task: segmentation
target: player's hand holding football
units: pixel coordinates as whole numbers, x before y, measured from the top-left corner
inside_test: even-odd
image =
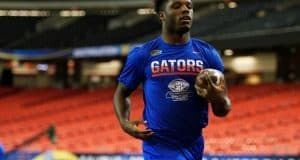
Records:
[[[143,129],[137,126],[141,125],[145,125],[146,123],[146,121],[142,120],[133,120],[135,121],[126,120],[121,122],[122,129],[130,135],[138,139],[140,139],[144,140],[150,138],[154,133],[151,129],[147,128]]]
[[[222,117],[226,116],[229,112],[231,108],[231,103],[229,98],[227,95],[227,91],[225,85],[225,81],[224,76],[220,71],[213,69],[205,69],[197,75],[195,83],[195,89],[198,95],[208,100],[212,105],[213,113],[217,116]]]
[[[205,71],[203,74],[198,74],[198,76],[196,78],[195,88],[198,95],[204,98],[205,98],[211,102],[216,101],[223,98],[226,93],[224,78],[222,77],[215,77],[215,83],[212,79],[208,72]]]

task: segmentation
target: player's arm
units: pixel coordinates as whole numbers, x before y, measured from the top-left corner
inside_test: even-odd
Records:
[[[217,85],[212,82],[211,78],[207,75],[206,74],[206,78],[208,82],[207,97],[207,98],[210,102],[212,105],[212,110],[215,115],[221,117],[223,117],[227,115],[231,109],[231,103],[227,93],[226,83],[224,79],[224,83],[221,85]],[[222,71],[224,70],[224,66],[220,56],[217,51],[214,47],[210,46],[210,55],[209,59],[211,67],[220,71]]]
[[[208,85],[206,97],[210,102],[212,105],[212,110],[215,115],[221,117],[223,117],[227,115],[231,109],[231,102],[227,94],[227,88],[225,87],[225,83],[222,85],[217,85],[213,83],[210,77],[206,73],[206,78],[208,82]]]
[[[133,121],[130,120],[130,99],[129,97],[132,91],[128,89],[121,83],[119,83],[115,92],[113,101],[114,103],[114,108],[116,115],[123,130],[130,135],[136,138],[141,139],[146,139],[150,137],[153,133],[152,130],[148,129],[142,129],[138,128],[138,125],[141,124],[145,124],[145,121],[141,120],[137,120]]]
[[[132,92],[125,88],[125,86],[121,83],[119,83],[115,92],[114,97],[114,109],[117,117],[120,123],[122,123],[127,120],[129,120],[130,112],[130,100],[129,96],[131,93]]]

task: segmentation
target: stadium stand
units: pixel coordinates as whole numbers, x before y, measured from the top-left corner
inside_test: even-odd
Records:
[[[35,24],[43,18],[37,17],[0,17],[0,24],[1,28],[0,33],[2,38],[1,38],[0,42],[0,46],[4,46],[8,43],[10,42],[27,36],[34,32],[35,32]]]
[[[42,32],[38,32],[36,28],[45,18],[30,18],[26,19],[26,23],[16,24],[16,18],[7,17],[0,20],[4,27],[8,24],[12,24],[16,27],[22,25],[22,29],[13,29],[17,32],[8,32],[3,34],[10,36],[5,38],[5,42],[0,43],[5,48],[63,48],[87,46],[110,44],[115,44],[133,42],[140,42],[148,37],[153,37],[153,33],[159,32],[160,28],[159,21],[155,15],[149,15],[129,27],[124,26],[118,28],[110,29],[109,24],[111,19],[116,17],[121,16],[127,12],[133,12],[133,9],[129,9],[125,12],[121,11],[116,15],[99,15],[91,14],[77,19],[73,22],[60,28],[55,28]],[[218,3],[208,4],[203,4],[195,7],[195,15],[204,10],[210,10],[203,16],[196,16],[191,34],[196,37],[208,38],[205,36],[213,36],[231,33],[241,33],[246,32],[277,29],[280,28],[295,27],[299,26],[299,10],[300,4],[296,2],[294,3],[281,0],[273,0],[266,2],[260,1],[256,3],[252,1],[239,2],[238,8],[218,8]],[[207,39],[212,42],[215,39]]]
[[[52,124],[56,126],[58,140],[56,144],[51,144],[47,138],[43,138],[22,149],[33,151],[42,151],[47,148],[58,149],[63,149],[78,153],[141,153],[140,141],[132,138],[122,132],[116,119],[114,114],[111,100],[113,95],[113,88],[99,89],[92,91],[81,89],[71,89],[63,90],[47,88],[48,89],[25,89],[14,94],[2,98],[0,104],[1,108],[0,117],[0,136],[2,141],[8,150]],[[296,155],[300,153],[299,142],[299,123],[300,101],[298,96],[300,87],[299,83],[287,84],[268,83],[255,86],[248,85],[234,86],[230,88],[230,96],[234,102],[233,111],[225,120],[211,116],[211,124],[206,128],[204,132],[206,139],[206,154],[272,154],[279,155],[294,154]],[[133,94],[133,106],[132,117],[137,118],[141,118],[142,108],[141,91],[139,90]],[[2,94],[8,88],[1,88],[0,91]]]

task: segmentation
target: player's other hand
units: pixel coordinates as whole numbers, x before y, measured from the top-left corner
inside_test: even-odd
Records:
[[[121,126],[124,131],[130,135],[138,139],[146,140],[147,139],[151,137],[154,133],[151,129],[147,128],[144,129],[140,127],[137,126],[142,125],[146,126],[145,125],[147,122],[143,120],[136,120],[132,121],[128,120],[125,120],[121,122]]]

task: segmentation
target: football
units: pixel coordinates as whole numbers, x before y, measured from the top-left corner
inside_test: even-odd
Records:
[[[204,69],[197,75],[195,85],[199,86],[200,88],[207,89],[208,85],[208,80],[207,82],[206,74],[207,74],[214,84],[220,86],[225,86],[225,81],[224,74],[220,71],[215,69],[209,68],[205,69]]]

